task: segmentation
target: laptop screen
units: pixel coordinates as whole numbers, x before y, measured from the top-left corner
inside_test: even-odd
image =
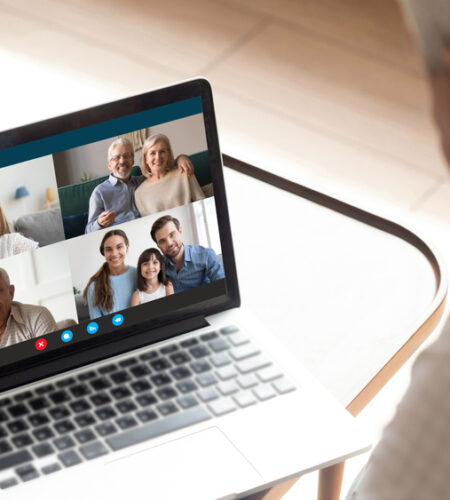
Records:
[[[0,137],[6,146],[0,152],[0,374],[6,375],[34,364],[41,366],[49,361],[64,360],[53,365],[57,371],[71,364],[81,352],[126,338],[128,347],[133,347],[133,334],[147,335],[147,343],[161,339],[156,333],[157,328],[183,319],[224,309],[238,301],[215,121],[209,86],[204,80],[196,80],[3,133]]]

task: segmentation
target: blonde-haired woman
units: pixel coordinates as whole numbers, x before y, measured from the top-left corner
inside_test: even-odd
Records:
[[[0,259],[1,259],[15,255],[38,248],[39,245],[36,241],[29,239],[18,233],[12,233],[1,204],[0,205]]]
[[[194,175],[188,176],[179,172],[175,165],[173,153],[168,137],[162,134],[153,134],[146,140],[143,147],[141,169],[146,179],[135,192],[135,203],[142,216],[162,211],[205,198],[202,190]]]

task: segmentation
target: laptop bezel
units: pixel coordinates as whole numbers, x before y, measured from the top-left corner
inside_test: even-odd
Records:
[[[225,274],[226,293],[220,296],[211,298],[186,306],[158,319],[152,318],[137,325],[115,328],[113,335],[104,335],[47,352],[37,352],[35,356],[0,368],[0,390],[5,390],[31,382],[146,345],[150,345],[181,334],[190,329],[205,326],[204,317],[239,306],[240,300],[223,173],[222,158],[219,145],[211,85],[205,78],[197,78],[115,101],[9,130],[0,133],[0,151],[58,134],[103,122],[149,109],[177,102],[194,97],[201,97],[214,193]]]

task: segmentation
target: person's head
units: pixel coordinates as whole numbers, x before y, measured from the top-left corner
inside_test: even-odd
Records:
[[[120,274],[125,266],[125,259],[129,246],[129,241],[125,232],[118,229],[107,231],[103,237],[100,246],[100,252],[105,258],[105,262],[101,267],[89,280],[84,290],[83,295],[85,303],[87,303],[89,286],[94,283],[93,305],[102,307],[105,311],[110,312],[113,308],[113,292],[109,278],[110,274]]]
[[[108,149],[107,160],[108,158],[108,168],[112,175],[117,178],[126,181],[130,179],[132,169],[134,161],[134,149],[132,144],[127,138],[119,138],[112,143]]]
[[[100,252],[105,258],[106,263],[108,266],[110,271],[113,272],[122,269],[125,264],[125,260],[129,247],[129,241],[125,232],[119,229],[115,229],[107,232],[103,237],[100,246]]]
[[[13,302],[15,287],[10,283],[10,279],[7,271],[0,267],[0,327],[4,326],[6,323],[10,314],[12,300]]]
[[[11,232],[10,229],[6,216],[0,203],[0,236],[4,236],[3,235]]]
[[[162,256],[158,249],[154,248],[150,248],[143,251],[139,257],[137,266],[138,270],[138,290],[145,291],[147,286],[147,282],[152,280],[156,276],[159,282],[167,286],[168,282],[165,272],[165,264]]]
[[[152,226],[151,232],[151,236],[163,254],[172,260],[176,258],[182,250],[183,246],[181,236],[182,238],[182,230],[179,220],[169,215],[165,215],[156,220]]]
[[[158,174],[164,175],[174,167],[174,158],[171,146],[168,137],[163,134],[153,134],[147,138],[143,146],[141,166],[142,174],[147,177]]]

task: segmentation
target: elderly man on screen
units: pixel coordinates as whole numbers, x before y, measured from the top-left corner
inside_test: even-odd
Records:
[[[21,303],[13,300],[14,298],[15,287],[10,282],[9,274],[2,268],[0,268],[0,348],[6,347],[23,341],[32,339],[46,334],[55,331],[57,328],[54,318],[47,308],[40,306]]]
[[[95,188],[90,197],[89,204],[88,222],[85,230],[85,234],[114,225],[133,220],[141,216],[135,204],[135,191],[146,177],[140,176],[132,176],[131,172],[134,164],[134,149],[132,144],[127,138],[119,138],[112,143],[108,150],[108,168],[110,172],[109,178]],[[194,168],[187,155],[179,155],[176,160],[176,164],[180,172],[189,175],[193,174]]]

